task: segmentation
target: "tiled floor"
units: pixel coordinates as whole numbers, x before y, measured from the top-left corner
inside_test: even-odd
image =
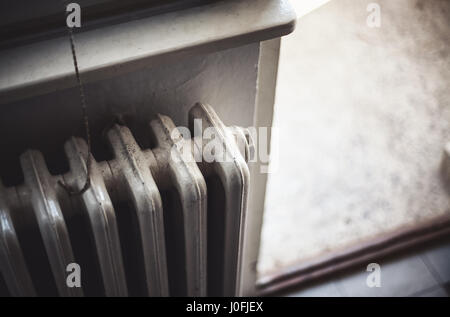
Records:
[[[408,252],[398,256],[387,259],[373,260],[381,266],[381,287],[369,288],[365,282],[369,273],[364,266],[352,271],[340,274],[327,280],[316,283],[291,292],[286,295],[294,297],[341,297],[345,296],[358,297],[382,297],[399,296],[428,297],[446,297],[450,296],[450,238],[444,241],[431,244],[414,252]]]

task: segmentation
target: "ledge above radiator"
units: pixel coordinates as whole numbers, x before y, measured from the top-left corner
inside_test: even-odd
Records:
[[[296,19],[295,12],[287,0],[253,0],[251,1],[221,1],[198,7],[177,11],[83,32],[76,35],[77,51],[79,66],[85,82],[92,82],[164,62],[195,54],[216,51],[248,44],[282,36],[292,32]],[[57,38],[0,51],[0,104],[75,86],[76,82],[73,75],[73,67],[68,39],[64,37]]]

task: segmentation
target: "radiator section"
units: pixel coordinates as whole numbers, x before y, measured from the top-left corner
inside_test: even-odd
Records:
[[[153,149],[141,149],[128,128],[116,124],[105,134],[115,159],[101,162],[91,159],[89,188],[82,195],[70,195],[60,183],[70,188],[80,190],[84,185],[88,169],[86,164],[88,152],[87,143],[81,138],[72,138],[63,145],[71,171],[63,175],[51,175],[40,151],[29,150],[21,155],[20,161],[24,176],[24,185],[6,188],[0,184],[0,290],[12,296],[178,296],[237,295],[242,257],[241,251],[249,183],[249,174],[246,162],[251,144],[248,134],[241,128],[225,126],[211,107],[197,103],[189,113],[190,130],[203,132],[200,137],[185,138],[169,117],[159,115],[149,123],[149,128],[154,136],[156,145]],[[224,152],[225,161],[204,159],[205,135],[212,128],[215,133],[215,151]],[[66,280],[69,274],[68,267],[72,262],[81,266],[81,287],[69,287]]]

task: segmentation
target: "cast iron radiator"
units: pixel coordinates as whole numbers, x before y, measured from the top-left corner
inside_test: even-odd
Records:
[[[191,131],[197,128],[204,132],[211,127],[215,132],[215,152],[219,148],[229,158],[223,161],[203,159],[204,137],[184,138],[169,117],[159,115],[150,122],[150,129],[155,138],[156,147],[142,151],[127,127],[116,124],[106,134],[114,156],[114,160],[98,162],[91,158],[90,186],[83,194],[71,195],[59,182],[70,188],[81,190],[86,180],[88,147],[84,139],[72,138],[65,143],[64,148],[71,170],[63,175],[51,175],[40,151],[29,150],[21,155],[20,161],[24,176],[24,185],[6,188],[0,183],[0,286],[10,296],[182,296],[237,295],[239,287],[242,243],[249,183],[249,174],[246,162],[252,145],[245,129],[225,127],[211,107],[197,103],[189,112],[189,127]],[[73,262],[81,269],[81,287],[69,287],[67,283],[68,269]],[[181,145],[189,145],[192,151],[182,151]]]

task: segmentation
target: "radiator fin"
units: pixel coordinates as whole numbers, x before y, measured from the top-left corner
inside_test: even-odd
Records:
[[[26,264],[12,218],[4,197],[5,190],[0,181],[0,269],[6,281],[9,291],[12,296],[35,296],[36,294]]]
[[[166,152],[170,179],[180,197],[184,229],[184,242],[186,282],[187,294],[194,296],[206,296],[206,288],[207,284],[206,277],[206,255],[206,183],[197,165],[192,157],[186,157],[173,145],[182,138],[172,121],[168,117],[159,115],[157,119],[151,122],[151,126],[157,138],[158,145]]]
[[[150,171],[149,164],[128,128],[116,125],[108,132],[108,138],[113,149],[115,157],[121,168],[112,172],[121,175],[120,184],[125,187],[125,191],[132,202],[137,218],[143,253],[143,258],[145,270],[145,277],[147,288],[147,295],[154,296],[169,296],[165,247],[164,236],[164,226],[162,204],[160,193]]]
[[[245,228],[245,212],[247,205],[249,182],[250,176],[248,167],[234,140],[234,138],[211,107],[198,103],[189,111],[189,119],[191,131],[196,129],[195,124],[201,122],[201,127],[197,127],[203,131],[208,128],[212,128],[216,131],[215,135],[219,138],[218,142],[222,144],[225,157],[223,161],[217,160],[212,162],[211,165],[221,180],[224,187],[225,197],[225,217],[224,258],[228,262],[223,267],[223,272],[221,272],[223,283],[223,295],[228,296],[235,296],[239,293],[242,257],[243,241],[243,231]]]
[[[56,192],[56,183],[49,173],[41,153],[36,151],[26,151],[20,158],[25,180],[25,184],[30,191],[32,205],[39,227],[58,291],[59,295],[64,296],[81,296],[83,293],[81,288],[68,288],[66,284],[66,268],[69,263],[75,263],[75,261],[65,220],[62,213]]]
[[[82,203],[88,215],[89,222],[94,238],[96,248],[96,252],[100,266],[106,296],[127,296],[127,289],[119,236],[114,208],[104,183],[103,179],[96,162],[92,159],[90,178],[91,186],[81,197]],[[64,177],[69,180],[68,185],[80,189],[84,186],[84,181],[87,173],[86,158],[88,150],[85,141],[81,139],[71,138],[65,145],[65,149],[71,170],[71,177]]]

